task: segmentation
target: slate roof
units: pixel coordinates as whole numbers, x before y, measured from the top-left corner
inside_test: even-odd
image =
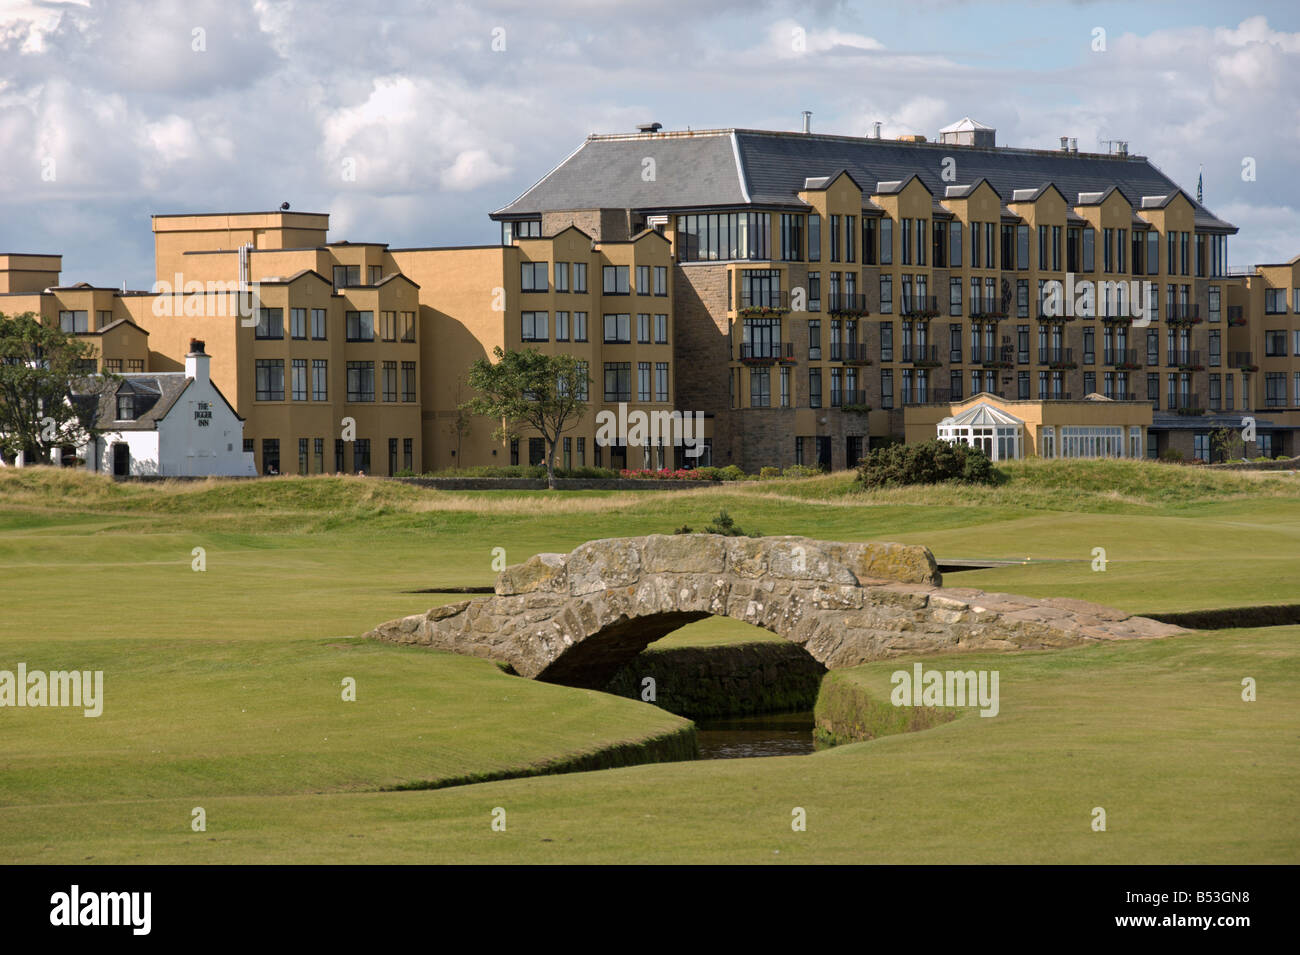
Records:
[[[1142,156],[1125,157],[1013,148],[910,143],[884,139],[732,129],[695,132],[593,136],[520,197],[492,214],[493,219],[575,209],[614,208],[650,211],[725,206],[802,207],[796,195],[807,181],[846,172],[869,189],[882,182],[905,182],[915,174],[936,197],[955,184],[941,179],[943,157],[955,156],[960,185],[986,179],[1005,201],[1019,190],[1037,190],[1052,182],[1071,204],[1078,202],[1081,193],[1106,193],[1116,187],[1132,204],[1147,196],[1169,196],[1180,187]],[[1197,227],[1235,232],[1236,228],[1193,201]],[[655,159],[655,178],[648,183],[642,176],[644,158]]]
[[[155,430],[159,421],[163,419],[176,403],[192,381],[184,372],[147,372],[119,374],[122,380],[116,388],[109,388],[100,392],[95,424],[97,428],[113,431]],[[117,421],[117,395],[129,393],[143,396],[146,401],[153,398],[153,404],[135,419],[130,421]]]

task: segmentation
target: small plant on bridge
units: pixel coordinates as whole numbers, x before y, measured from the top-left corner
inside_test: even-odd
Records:
[[[734,520],[725,509],[721,509],[704,529],[702,533],[712,534],[731,537],[747,537],[756,538],[764,536],[758,531],[746,533]],[[673,532],[679,535],[697,533],[690,525],[683,525]]]

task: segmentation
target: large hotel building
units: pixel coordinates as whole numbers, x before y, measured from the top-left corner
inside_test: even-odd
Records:
[[[328,240],[328,215],[293,211],[154,215],[156,286],[147,293],[60,283],[60,255],[0,254],[0,313],[36,312],[96,343],[97,371],[183,372],[193,339],[205,341],[212,381],[244,420],[243,441],[261,473],[395,472],[540,461],[541,439],[494,440],[494,423],[462,415],[468,366],[496,347],[577,354],[591,376],[588,413],[563,440],[560,466],[671,467],[689,460],[670,432],[634,446],[599,438],[599,411],[704,413],[707,463],[757,470],[763,466],[851,467],[873,443],[940,436],[977,442],[996,456],[1215,456],[1214,431],[1255,423],[1247,455],[1300,454],[1300,259],[1241,270],[1227,267],[1231,224],[1216,217],[1140,155],[1079,153],[1067,138],[1056,150],[997,147],[994,130],[967,119],[941,130],[938,142],[734,129],[594,135],[520,197],[490,214],[502,229],[499,246],[392,248],[381,242]],[[256,288],[255,313],[241,319],[233,289]]]

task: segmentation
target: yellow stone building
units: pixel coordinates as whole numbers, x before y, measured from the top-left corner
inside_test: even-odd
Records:
[[[973,123],[946,128],[937,142],[734,129],[666,133],[651,123],[636,133],[593,136],[525,193],[490,215],[501,224],[500,245],[395,249],[382,242],[329,241],[327,214],[287,212],[154,215],[156,287],[147,292],[60,285],[59,255],[0,254],[0,312],[35,311],[94,342],[101,369],[168,371],[181,368],[191,338],[206,341],[213,381],[246,420],[245,439],[262,473],[361,471],[373,474],[540,461],[541,439],[498,442],[491,422],[463,416],[468,365],[499,346],[576,354],[592,377],[588,415],[564,438],[560,466],[670,467],[691,461],[670,433],[643,445],[600,438],[598,415],[704,414],[705,464],[852,466],[875,441],[922,439],[1006,416],[1018,453],[1212,456],[1211,433],[1253,421],[1256,437],[1246,454],[1295,454],[1300,417],[1300,260],[1229,271],[1226,243],[1237,227],[1216,217],[1140,155],[1079,153],[1066,139],[1059,150],[999,148],[995,130]]]

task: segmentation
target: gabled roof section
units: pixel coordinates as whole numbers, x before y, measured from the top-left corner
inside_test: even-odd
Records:
[[[403,281],[416,289],[420,288],[419,284],[415,282],[403,273],[399,272],[394,272],[385,276],[373,286],[377,288],[384,286],[394,281]]]
[[[875,195],[892,195],[901,193],[915,180],[933,196],[934,192],[919,175],[913,173],[903,179],[877,182],[876,189],[870,194]]]
[[[1047,182],[1037,187],[1030,189],[1017,189],[1013,190],[1011,202],[1015,203],[1026,202],[1036,202],[1049,191],[1054,191],[1068,207],[1070,204],[1059,188],[1053,182]]]
[[[730,130],[716,130],[694,133],[661,133],[626,136],[591,136],[578,149],[518,198],[490,215],[494,219],[553,211],[602,208],[679,208],[749,204]],[[643,178],[644,160],[653,158],[655,174],[650,180]],[[828,167],[799,176],[797,186],[809,175],[820,174]],[[781,198],[786,203],[794,199],[793,189]]]
[[[1115,193],[1132,207],[1132,203],[1118,185],[1113,185],[1102,191],[1079,192],[1075,206],[1103,205]]]
[[[117,328],[123,324],[143,335],[148,336],[150,332],[128,319],[124,318],[115,320],[99,329],[88,334],[95,335],[99,335]]]
[[[847,177],[861,191],[862,185],[845,169],[841,169],[827,176],[810,177],[805,179],[803,191],[823,191],[829,189],[840,177]]]
[[[570,231],[575,232],[588,242],[592,241],[592,236],[581,229],[574,224],[571,223],[552,236],[544,238],[554,239],[564,235]],[[530,241],[527,237],[519,240],[525,242]]]
[[[976,192],[981,184],[987,185],[1000,200],[1002,195],[985,177],[981,177],[970,184],[954,184],[945,186],[943,198],[948,199],[961,199],[968,198]]]
[[[309,277],[314,277],[323,283],[332,287],[332,283],[317,271],[313,269],[302,269],[287,278],[273,277],[255,280],[257,285],[291,285]]]

